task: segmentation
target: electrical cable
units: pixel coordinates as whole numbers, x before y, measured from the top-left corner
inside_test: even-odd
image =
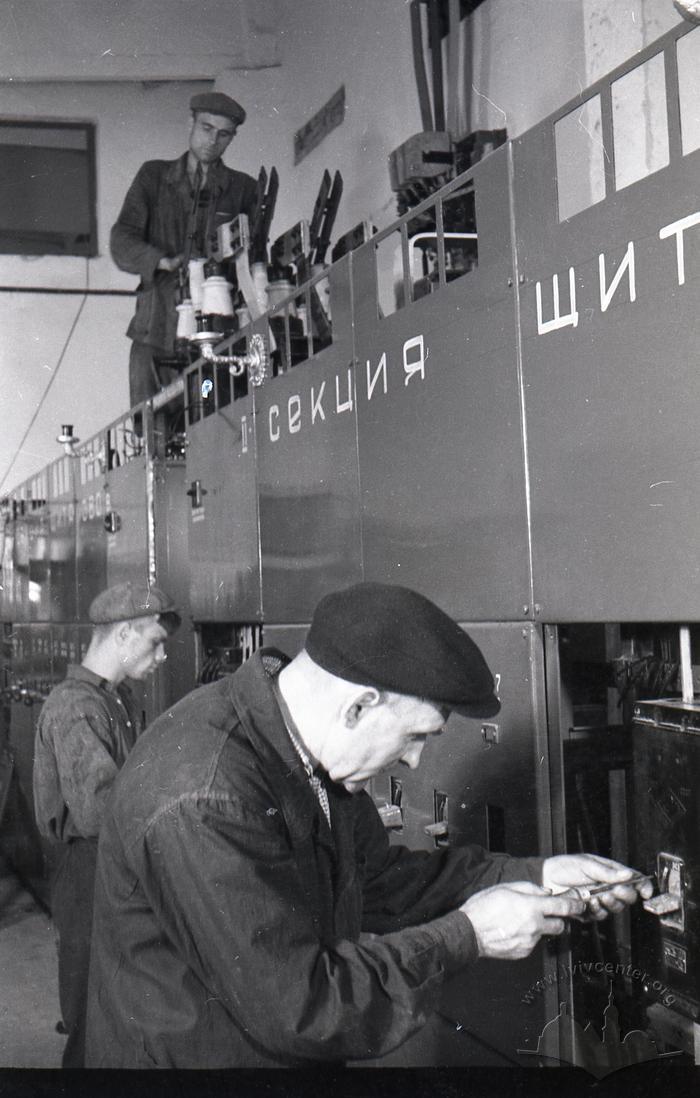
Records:
[[[421,9],[420,0],[411,0],[410,11],[413,61],[423,130],[430,130],[434,129],[432,110],[424,56]]]
[[[0,285],[0,293],[13,293],[47,295],[75,296],[86,295],[92,297],[104,296],[113,297],[136,297],[136,290],[104,289],[93,289],[61,287],[6,285]]]
[[[19,456],[30,433],[45,402],[47,396],[57,376],[66,354],[89,294],[89,259],[86,259],[86,285],[83,297],[61,351],[56,365],[29,424],[9,465],[0,483],[1,491],[16,461]]]
[[[442,38],[440,18],[440,12],[436,2],[428,5],[428,37],[432,76],[433,90],[433,114],[435,131],[445,131],[445,110],[442,51]]]
[[[521,1063],[474,1032],[452,1018],[439,1009],[434,1012],[440,1019],[461,1034],[495,1055],[495,1056],[509,1064],[520,1067]]]

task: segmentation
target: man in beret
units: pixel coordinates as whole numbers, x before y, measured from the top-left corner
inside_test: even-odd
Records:
[[[181,619],[171,599],[159,588],[123,583],[102,591],[89,606],[89,617],[94,626],[88,648],[81,665],[69,665],[66,678],[52,690],[42,708],[36,731],[33,779],[35,811],[39,831],[55,849],[51,887],[52,916],[58,935],[59,961],[59,994],[63,1023],[69,1035],[63,1055],[63,1067],[84,1067],[85,1016],[97,838],[107,798],[115,778],[142,727],[126,679],[143,680],[166,659],[164,642],[178,627]]]
[[[132,341],[129,365],[131,407],[153,396],[161,384],[153,362],[173,357],[176,326],[176,292],[179,282],[178,272],[186,258],[207,258],[215,247],[218,226],[243,212],[251,216],[256,204],[256,181],[248,174],[225,167],[221,159],[247,114],[233,98],[215,91],[194,95],[190,101],[191,119],[188,151],[175,160],[150,160],[142,165],[129,189],[117,221],[111,231],[111,255],[119,268],[139,277],[136,312],[126,332]]]
[[[427,741],[439,735],[451,710],[479,719],[499,711],[491,673],[473,640],[433,603],[407,588],[363,583],[323,599],[315,611],[304,650],[291,661],[276,649],[261,649],[233,675],[194,691],[156,721],[138,743],[118,777],[100,836],[90,979],[87,1066],[143,1068],[304,1067],[381,1056],[419,1029],[437,1006],[444,979],[481,956],[512,959],[527,956],[542,935],[561,934],[567,917],[582,914],[584,902],[570,886],[605,882],[611,887],[590,901],[594,918],[636,900],[632,869],[591,855],[517,859],[471,847],[416,852],[391,844],[365,785],[375,774],[400,761],[415,769]]]

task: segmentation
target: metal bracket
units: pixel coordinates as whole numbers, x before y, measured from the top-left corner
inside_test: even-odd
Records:
[[[269,364],[269,353],[264,337],[257,333],[250,336],[248,352],[244,355],[218,354],[214,351],[214,347],[221,338],[220,333],[208,332],[199,332],[191,337],[191,343],[199,349],[202,357],[208,362],[217,365],[225,365],[229,367],[229,373],[233,376],[240,376],[247,370],[251,384],[255,387],[262,386],[268,374]]]

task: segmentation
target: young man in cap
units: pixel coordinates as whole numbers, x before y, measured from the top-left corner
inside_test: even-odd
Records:
[[[37,727],[33,776],[35,811],[39,831],[56,849],[51,889],[53,921],[59,938],[59,993],[63,1022],[69,1034],[63,1058],[63,1067],[84,1067],[85,1016],[97,838],[108,794],[116,775],[136,741],[141,726],[125,679],[143,680],[166,659],[164,642],[180,625],[180,617],[172,601],[162,590],[123,583],[104,590],[90,604],[89,617],[94,626],[89,646],[81,665],[69,665],[66,678],[51,691],[41,711]]]
[[[499,711],[491,672],[471,638],[431,602],[407,588],[362,583],[324,598],[316,609],[304,650],[292,661],[275,649],[261,649],[233,675],[193,692],[155,722],[135,748],[116,782],[100,838],[90,979],[87,1065],[93,1067],[165,1068],[292,1067],[382,1056],[420,1028],[437,1004],[444,979],[478,957],[526,957],[542,935],[562,933],[565,919],[584,910],[578,893],[551,894],[577,884],[611,883],[590,907],[596,918],[636,900],[632,869],[593,856],[517,859],[471,847],[422,852],[391,845],[365,786],[371,777],[399,761],[416,768],[427,740],[440,734],[450,710],[481,718]]]
[[[173,356],[177,316],[175,309],[178,272],[188,252],[188,258],[208,257],[216,243],[217,227],[240,213],[253,214],[256,198],[256,181],[249,175],[226,167],[220,160],[247,114],[233,98],[216,91],[194,95],[190,101],[191,117],[188,151],[174,161],[154,160],[143,163],[129,189],[118,218],[111,232],[111,255],[119,268],[139,277],[136,312],[126,332],[132,341],[129,368],[131,406],[150,398],[160,388],[153,361]]]

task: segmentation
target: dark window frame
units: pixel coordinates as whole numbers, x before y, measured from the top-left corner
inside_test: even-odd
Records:
[[[98,256],[97,221],[96,138],[96,123],[85,121],[64,121],[60,119],[32,119],[11,118],[0,116],[0,129],[45,130],[75,130],[85,134],[85,154],[87,161],[87,191],[86,195],[89,229],[77,236],[66,229],[40,230],[32,239],[32,230],[26,227],[18,228],[13,236],[12,230],[0,228],[0,255],[53,255],[93,257]],[[11,142],[5,140],[0,142],[0,150]]]

